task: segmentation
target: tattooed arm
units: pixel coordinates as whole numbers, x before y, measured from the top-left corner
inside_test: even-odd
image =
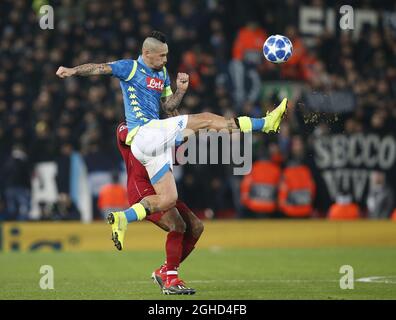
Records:
[[[177,113],[177,109],[180,104],[183,97],[188,87],[189,80],[189,76],[187,74],[183,73],[178,73],[177,78],[176,85],[177,83],[177,89],[175,93],[168,97],[162,99],[162,108],[165,112],[166,114],[171,115],[173,116],[178,114],[174,114],[175,110]]]
[[[178,115],[173,112],[177,112],[177,108],[178,108],[185,93],[178,90],[175,93],[168,97],[162,99],[161,103],[162,107],[166,114],[174,116]]]
[[[110,66],[106,63],[100,64],[87,63],[89,64],[85,64],[71,68],[67,68],[62,66],[57,69],[56,75],[61,78],[64,78],[76,75],[79,76],[101,75],[108,74],[112,74],[112,70]]]

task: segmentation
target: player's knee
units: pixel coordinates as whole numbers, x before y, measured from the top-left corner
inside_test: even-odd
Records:
[[[185,233],[186,229],[186,224],[182,219],[178,219],[175,223],[174,227],[174,231],[182,233]]]
[[[186,224],[182,218],[179,214],[178,214],[173,217],[170,229],[170,231],[175,231],[181,233],[185,233],[186,229]]]
[[[193,237],[195,238],[199,238],[203,232],[204,230],[204,226],[201,220],[197,219],[197,221],[196,219],[192,225],[191,230],[191,232]]]

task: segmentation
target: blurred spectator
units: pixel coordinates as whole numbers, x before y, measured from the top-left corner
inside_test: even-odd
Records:
[[[7,208],[8,219],[15,220],[26,220],[29,218],[30,202],[31,197],[30,193],[31,183],[31,166],[25,148],[20,145],[14,145],[12,148],[11,154],[4,164],[3,169],[4,185]]]
[[[268,160],[258,160],[253,164],[251,172],[243,177],[241,184],[241,203],[251,211],[257,214],[270,214],[275,212],[277,205],[277,193],[281,175],[281,170],[278,164]]]
[[[262,62],[262,47],[267,37],[267,33],[264,29],[260,27],[257,21],[249,21],[246,25],[239,30],[233,46],[232,53],[232,57],[234,60],[243,61],[257,65]]]
[[[54,138],[50,131],[49,124],[44,121],[40,121],[36,123],[35,130],[35,134],[32,142],[30,147],[32,159],[30,160],[34,163],[49,161],[52,161],[54,158]]]
[[[119,179],[119,173],[115,171],[112,174],[112,180],[110,184],[105,185],[100,189],[98,197],[98,203],[97,205],[102,214],[103,218],[106,218],[108,213],[115,211],[123,210],[129,207],[129,204],[127,195],[127,191],[124,185],[120,184]]]
[[[267,37],[266,31],[260,27],[257,21],[249,21],[246,25],[239,30],[233,45],[232,54],[233,61],[230,64],[230,72],[234,87],[234,98],[239,109],[245,101],[256,102],[259,96],[261,86],[260,77],[257,71],[257,67],[263,63],[262,47]]]
[[[386,182],[386,178],[384,173],[379,171],[373,171],[371,175],[371,182],[367,199],[368,218],[373,219],[386,219],[390,218],[395,205],[395,200],[394,191],[390,188]]]
[[[6,206],[4,201],[2,197],[0,195],[0,222],[6,220],[8,218]]]
[[[352,201],[352,197],[349,193],[339,194],[336,198],[336,202],[331,206],[327,215],[328,219],[335,220],[354,220],[360,218],[360,211],[358,205]]]
[[[306,78],[304,67],[309,63],[312,63],[308,59],[308,54],[304,44],[302,40],[299,36],[296,26],[288,25],[285,31],[285,36],[289,38],[293,45],[293,53],[288,62],[281,67],[281,74],[283,78],[301,80],[305,80]]]
[[[68,194],[70,191],[70,175],[71,157],[73,150],[73,146],[69,143],[65,143],[60,146],[60,154],[56,160],[57,166],[59,170],[58,171],[56,179],[57,187],[59,193],[64,193]]]
[[[280,209],[286,216],[293,217],[308,217],[312,215],[313,211],[313,206],[316,190],[316,184],[314,180],[310,168],[305,163],[305,147],[301,136],[296,135],[292,137],[291,146],[290,158],[283,170],[279,188],[278,200]]]
[[[192,89],[196,89],[200,87],[201,85],[201,78],[199,72],[198,58],[196,54],[192,51],[186,51],[183,55],[181,64],[179,67],[179,72],[189,73],[189,85]]]
[[[65,221],[76,220],[76,221],[81,219],[80,213],[78,209],[70,197],[67,193],[59,193],[57,202],[54,203],[49,212],[49,216],[43,216],[41,220],[60,220]]]

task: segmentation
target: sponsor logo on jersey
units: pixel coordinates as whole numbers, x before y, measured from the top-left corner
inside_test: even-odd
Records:
[[[164,85],[164,81],[160,79],[156,78],[148,77],[146,77],[146,81],[147,87],[148,88],[161,92],[163,91]]]

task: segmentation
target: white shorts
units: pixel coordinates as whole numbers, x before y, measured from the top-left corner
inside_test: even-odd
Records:
[[[131,150],[134,156],[145,166],[152,184],[154,184],[160,180],[163,175],[173,168],[172,150],[175,145],[176,141],[182,140],[182,131],[186,128],[188,119],[187,115],[178,116],[159,120],[152,120],[139,128],[131,143]]]

